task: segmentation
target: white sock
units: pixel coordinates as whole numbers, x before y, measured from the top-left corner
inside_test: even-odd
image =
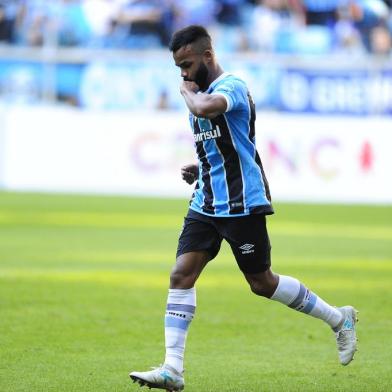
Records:
[[[279,283],[277,288],[271,299],[282,303],[289,306],[289,307],[325,321],[329,325],[334,328],[342,321],[342,315],[340,311],[327,303],[304,286],[296,279],[288,276],[280,275],[279,278]]]
[[[165,321],[165,342],[166,350],[165,363],[171,366],[180,373],[183,373],[183,368],[185,344],[189,325],[193,318],[196,306],[196,291],[195,287],[190,289],[169,289]]]

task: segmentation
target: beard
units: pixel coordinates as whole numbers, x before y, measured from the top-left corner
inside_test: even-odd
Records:
[[[203,91],[207,90],[208,86],[208,79],[209,73],[208,69],[204,63],[202,62],[196,72],[193,80],[186,78],[183,79],[186,81],[192,81],[196,83],[199,87],[201,91]]]
[[[200,88],[203,91],[207,90],[208,86],[208,82],[207,82],[209,74],[209,72],[205,64],[203,63],[201,63],[195,75],[195,82]]]

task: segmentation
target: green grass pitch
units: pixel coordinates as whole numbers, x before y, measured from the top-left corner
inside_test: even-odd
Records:
[[[117,197],[23,194],[2,192],[0,196],[0,391],[62,391],[67,392],[138,391],[139,387],[127,378],[130,370],[146,370],[162,361],[164,353],[163,324],[169,273],[174,260],[177,242],[187,204],[186,200],[140,199]],[[218,256],[205,270],[198,283],[198,308],[188,336],[186,359],[186,392],[342,391],[392,391],[392,207],[305,205],[275,203],[276,214],[267,220],[273,248],[273,270],[280,273],[295,276],[324,299],[335,305],[352,304],[360,310],[358,328],[359,350],[353,363],[346,367],[339,365],[333,333],[322,322],[251,294],[226,245]]]

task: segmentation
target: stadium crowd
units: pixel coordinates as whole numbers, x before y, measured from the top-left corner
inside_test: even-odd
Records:
[[[189,24],[201,24],[207,27],[212,33],[219,49],[227,52],[248,50],[279,53],[309,53],[322,54],[341,51],[348,52],[367,52],[382,55],[390,55],[392,50],[392,0],[189,0],[51,0],[0,0],[0,43],[27,46],[57,45],[67,47],[116,48],[130,48],[137,49],[166,47],[173,31]]]

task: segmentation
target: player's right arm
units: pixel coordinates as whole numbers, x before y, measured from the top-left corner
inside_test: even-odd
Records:
[[[199,88],[197,84],[193,82],[188,81],[184,81],[181,86],[180,90],[183,97],[190,112],[197,117],[202,118],[214,118],[221,114],[225,112],[227,108],[227,100],[221,95],[215,95],[203,93],[198,93]]]

